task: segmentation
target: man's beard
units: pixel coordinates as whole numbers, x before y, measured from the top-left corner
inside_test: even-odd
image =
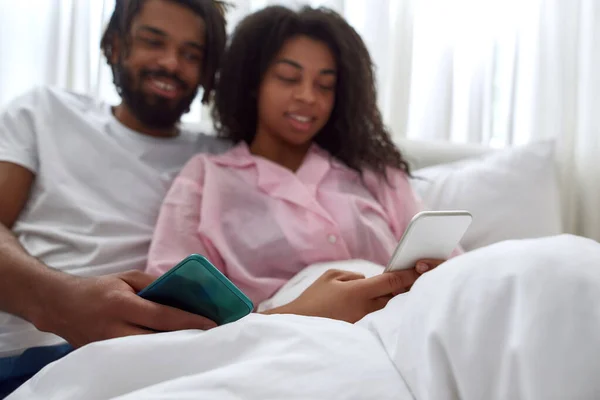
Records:
[[[135,117],[143,124],[150,128],[161,129],[168,129],[174,127],[179,121],[184,113],[188,112],[191,104],[197,94],[198,88],[196,88],[190,93],[173,104],[171,100],[156,95],[143,93],[142,87],[145,80],[154,77],[162,77],[171,79],[178,84],[183,91],[189,90],[189,86],[178,77],[163,70],[156,70],[142,69],[139,74],[136,86],[133,72],[121,63],[118,65],[114,65],[115,75],[117,77],[116,84],[123,101],[127,106]]]

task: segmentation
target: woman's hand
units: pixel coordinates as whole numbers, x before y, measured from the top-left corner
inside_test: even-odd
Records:
[[[361,319],[368,314],[382,309],[395,294],[406,292],[420,275],[413,269],[384,273],[368,278],[359,273],[337,270],[328,270],[310,286],[295,300],[284,306],[269,310],[264,314],[292,314],[321,317],[335,319],[353,323]]]

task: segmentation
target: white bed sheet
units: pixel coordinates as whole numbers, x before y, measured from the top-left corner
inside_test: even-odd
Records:
[[[442,265],[433,273],[426,275],[413,286],[410,295],[392,300],[385,309],[364,318],[358,325],[369,328],[379,338],[416,399],[423,400],[467,399],[506,400],[561,400],[600,399],[600,243],[568,234],[540,239],[507,241],[467,253]]]
[[[600,303],[600,244],[591,240],[565,235],[550,238],[505,242],[477,250],[455,258],[422,277],[409,293],[394,298],[384,310],[371,314],[354,325],[318,318],[252,315],[236,323],[203,333],[191,331],[120,339],[90,345],[47,367],[8,399],[166,399],[208,398],[223,399],[415,399],[421,400],[480,399],[600,399]],[[285,290],[298,292],[328,266],[320,265],[308,269],[276,296],[285,301]],[[358,270],[362,264],[367,275],[377,273],[379,267],[366,263],[348,263],[348,269]]]
[[[112,340],[87,346],[46,368],[10,397],[10,399],[123,399],[278,399],[282,400],[305,399],[411,399],[406,387],[380,343],[368,330],[338,321],[294,316],[274,316],[252,315],[236,323],[206,332],[188,331]]]

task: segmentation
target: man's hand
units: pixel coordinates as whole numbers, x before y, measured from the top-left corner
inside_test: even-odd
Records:
[[[199,329],[204,330],[216,327],[215,323],[203,317],[170,307],[148,301],[135,294],[151,283],[156,277],[137,271],[123,273],[94,278],[71,277],[59,285],[46,291],[45,305],[32,321],[40,330],[54,333],[62,337],[76,348],[95,341],[125,336],[152,333],[158,331],[172,331],[190,329]]]
[[[368,314],[382,309],[395,294],[407,292],[420,275],[415,269],[384,273],[366,279],[364,275],[346,271],[336,270],[330,270],[326,272],[310,286],[295,300],[289,304],[266,312],[266,314],[272,314],[283,313],[322,317],[340,320],[353,323],[361,319]]]

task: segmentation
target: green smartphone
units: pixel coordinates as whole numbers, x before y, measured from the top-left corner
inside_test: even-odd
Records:
[[[254,306],[250,299],[202,255],[193,254],[187,257],[137,294],[143,298],[158,303],[170,306],[203,316],[210,319],[219,325],[226,324],[238,320],[252,312]]]

